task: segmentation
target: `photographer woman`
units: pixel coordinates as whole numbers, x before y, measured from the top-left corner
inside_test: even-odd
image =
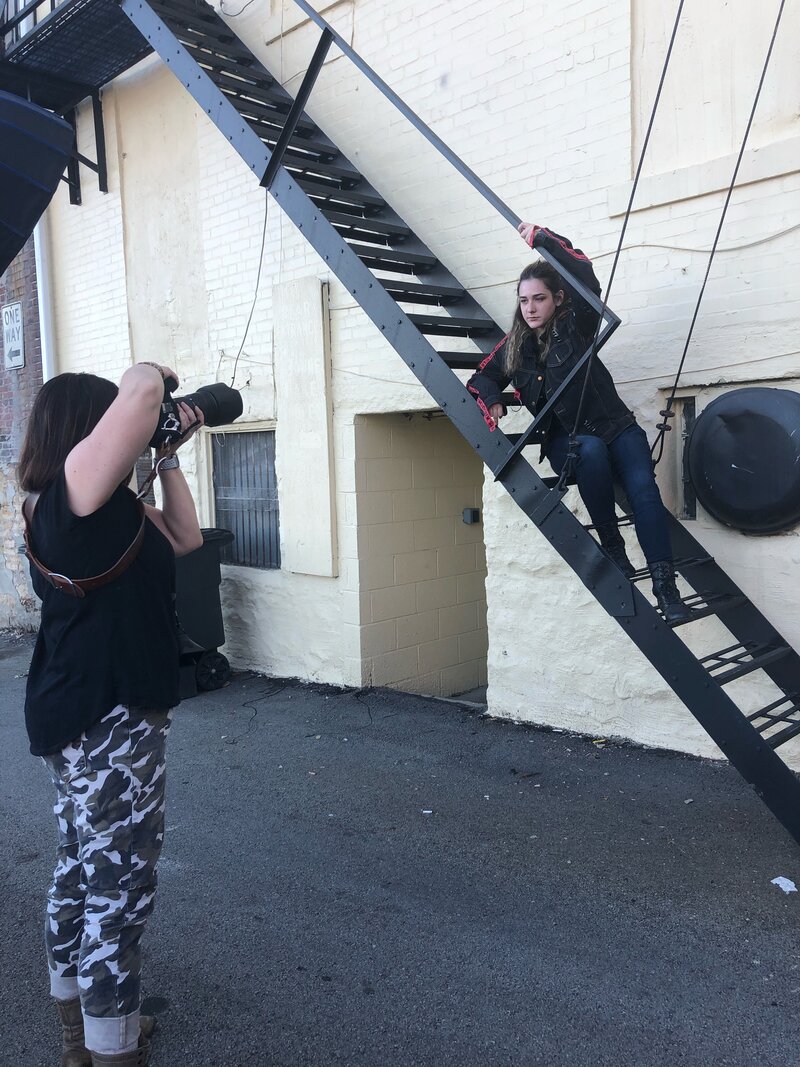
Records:
[[[174,605],[175,557],[201,546],[202,539],[192,499],[176,456],[162,457],[159,466],[164,509],[141,506],[127,484],[156,427],[167,377],[178,378],[168,367],[142,363],[127,369],[119,386],[92,374],[62,374],[45,383],[35,400],[19,465],[19,481],[29,495],[24,506],[34,588],[42,601],[41,622],[28,678],[25,712],[31,752],[44,758],[57,790],[58,854],[46,912],[46,943],[51,989],[64,1029],[63,1067],[138,1066],[148,1062],[153,1020],[140,1016],[140,937],[153,904],[164,825],[165,747],[171,707],[178,703],[179,658]],[[180,408],[184,444],[203,419],[184,403]]]
[[[569,374],[593,341],[599,315],[567,281],[570,274],[599,296],[601,289],[588,258],[566,239],[545,228],[525,223],[518,228],[530,247],[546,249],[565,269],[564,278],[543,259],[524,268],[517,284],[517,304],[510,333],[482,363],[467,384],[492,428],[506,414],[500,395],[512,381],[519,400],[535,414]],[[675,582],[667,515],[658,490],[646,435],[618,394],[607,368],[594,358],[577,436],[578,449],[575,471],[577,486],[607,555],[629,579],[635,571],[626,553],[615,512],[614,479],[621,483],[630,501],[636,532],[650,571],[655,595],[667,623],[686,622],[691,614],[681,601]],[[565,390],[545,420],[542,452],[559,475],[567,462],[571,434],[576,421],[584,377],[580,372],[571,386]]]

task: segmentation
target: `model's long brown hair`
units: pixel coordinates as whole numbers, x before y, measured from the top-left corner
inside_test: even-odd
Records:
[[[556,316],[561,316],[569,306],[570,299],[559,274],[550,264],[542,259],[525,267],[520,275],[517,285],[517,303],[511,329],[506,340],[504,354],[504,372],[510,376],[514,374],[521,362],[521,351],[524,341],[534,332],[524,320],[519,304],[519,290],[522,282],[535,279],[541,280],[553,296],[564,290],[564,300],[540,335],[538,357],[541,362],[545,360],[549,346],[551,329]]]
[[[118,387],[106,379],[87,373],[63,373],[46,382],[39,391],[33,404],[17,468],[18,480],[23,492],[41,492],[58,474],[71,450],[82,440],[90,434],[117,396]]]

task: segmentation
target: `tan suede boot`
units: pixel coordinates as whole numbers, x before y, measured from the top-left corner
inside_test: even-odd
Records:
[[[93,1067],[92,1053],[86,1048],[84,1028],[80,999],[76,997],[69,1001],[55,1000],[56,1005],[62,1025],[63,1044],[62,1067]],[[141,1015],[140,1020],[140,1046],[147,1046],[147,1058],[149,1058],[149,1039],[155,1030],[157,1021],[153,1016]],[[141,1061],[133,1059],[132,1063],[147,1063],[147,1059]],[[124,1055],[139,1055],[141,1049],[137,1049],[134,1053]]]
[[[85,1046],[83,1020],[79,997],[67,1001],[55,1000],[56,1007],[62,1024],[63,1046],[62,1067],[91,1067],[91,1055]]]
[[[118,1065],[118,1067],[142,1067],[149,1062],[151,1048],[150,1039],[157,1025],[157,1018],[153,1016],[143,1015],[140,1018],[140,1030],[139,1045],[137,1049],[130,1052],[114,1054],[91,1053],[90,1066],[95,1067],[109,1065]]]
[[[140,1037],[138,1049],[128,1052],[113,1054],[91,1053],[91,1067],[145,1067],[150,1061],[151,1043],[144,1038]]]

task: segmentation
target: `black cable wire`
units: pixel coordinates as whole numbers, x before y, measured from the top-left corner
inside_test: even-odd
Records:
[[[656,466],[663,456],[665,437],[672,408],[699,310],[704,293],[730,201],[734,190],[739,170],[772,54],[785,4],[785,0],[781,0],[773,32],[747,124],[710,253],[705,274],[697,300],[677,372],[666,407],[662,414],[666,420],[660,426],[658,435],[651,449],[651,454],[655,457],[653,462]],[[654,455],[658,447],[658,456]]]
[[[256,279],[254,296],[242,339],[234,361],[234,366],[230,386],[233,387],[239,360],[242,353],[252,320],[257,300],[263,262],[267,230],[269,195],[265,190],[265,208],[258,267]],[[218,379],[223,356],[221,354],[218,364],[216,376]]]
[[[605,294],[602,300],[602,306],[592,344],[592,351],[587,364],[573,428],[569,441],[569,447],[566,461],[558,482],[558,488],[563,491],[577,457],[577,433],[580,423],[593,364],[597,353],[597,344],[617,266],[624,241],[626,231],[656,115],[679,26],[685,0],[680,0],[659,82],[635,174]]]
[[[247,2],[241,7],[239,11],[235,12],[227,12],[222,5],[220,8],[221,13],[227,17],[237,17],[241,15],[255,0],[247,0]]]

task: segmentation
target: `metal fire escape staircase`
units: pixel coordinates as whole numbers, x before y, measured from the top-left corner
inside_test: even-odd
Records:
[[[671,517],[671,533],[677,572],[694,591],[685,599],[694,620],[715,615],[732,636],[725,648],[697,657],[636,585],[650,577],[645,568],[627,582],[566,505],[554,479],[541,479],[523,456],[526,444],[536,442],[538,418],[517,438],[490,429],[454,371],[475,366],[476,356],[448,350],[448,340],[470,338],[481,352],[489,352],[504,333],[303,110],[331,44],[347,55],[511,224],[520,220],[459,161],[304,0],[294,0],[323,31],[304,81],[294,101],[211,8],[194,0],[121,0],[121,10],[201,107],[361,307],[523,511],[653,665],[728,758],[787,829],[800,843],[800,781],[777,751],[800,732],[800,657],[680,522]],[[776,688],[776,699],[757,709],[739,708],[725,686],[753,672],[762,672]],[[620,321],[574,279],[570,279],[603,316],[600,345],[609,337]]]

